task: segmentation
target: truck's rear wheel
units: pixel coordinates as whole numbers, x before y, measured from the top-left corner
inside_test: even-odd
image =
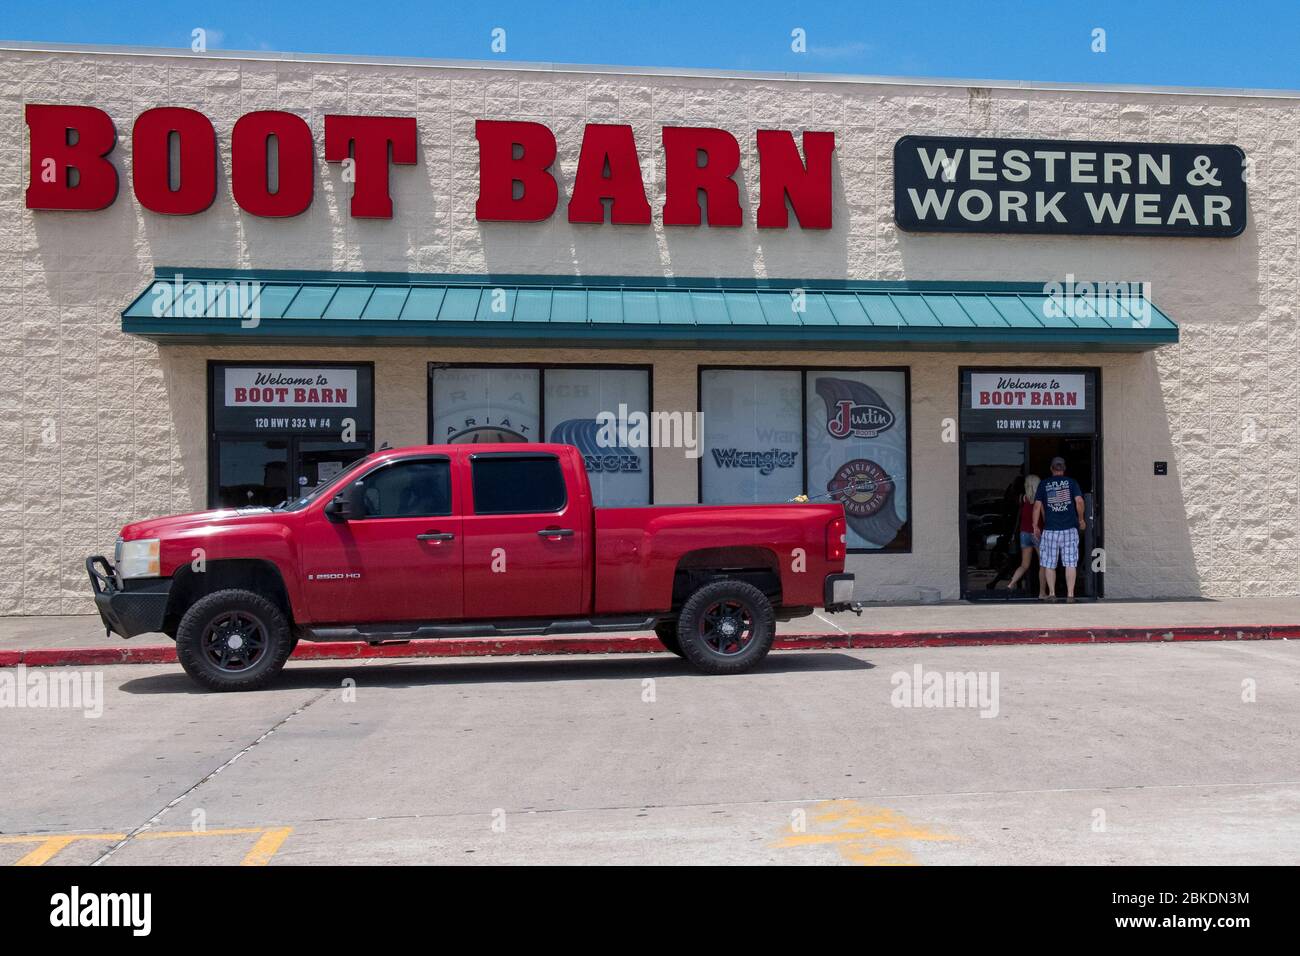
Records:
[[[680,657],[684,656],[678,636],[678,622],[674,621],[661,621],[655,625],[655,633],[659,640],[668,651]]]
[[[678,623],[678,640],[684,657],[698,669],[711,674],[739,673],[757,665],[770,650],[775,634],[774,612],[770,601],[757,587],[740,581],[722,580],[703,586],[693,593],[682,606]]]
[[[261,595],[241,589],[226,589],[206,596],[195,602],[182,617],[177,634],[177,656],[184,670],[202,686],[219,691],[258,689],[266,685],[279,673],[292,650],[294,642],[288,620],[279,607]]]

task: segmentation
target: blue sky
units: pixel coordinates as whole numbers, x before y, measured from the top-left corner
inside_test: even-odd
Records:
[[[179,47],[188,48],[194,27],[207,29],[210,48],[737,69],[1082,82],[1300,89],[1300,3],[1295,0],[1182,0],[966,2],[907,0],[807,4],[767,0],[687,2],[523,2],[391,3],[384,0],[314,0],[310,3],[234,0],[200,3],[146,0],[43,4],[7,1],[0,27],[1,39]],[[496,56],[490,48],[493,28],[505,29],[506,52]],[[793,52],[791,32],[806,30],[807,52]],[[1092,52],[1094,29],[1105,30],[1105,52]]]

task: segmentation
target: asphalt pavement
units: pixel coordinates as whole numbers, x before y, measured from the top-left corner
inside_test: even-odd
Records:
[[[668,654],[291,663],[278,684],[263,692],[220,695],[200,692],[175,665],[0,669],[24,706],[0,705],[1,864],[245,863],[250,864],[361,863],[766,863],[799,864],[1116,863],[1294,864],[1300,857],[1300,648],[1295,641],[1260,641],[780,651],[749,675],[700,676]]]

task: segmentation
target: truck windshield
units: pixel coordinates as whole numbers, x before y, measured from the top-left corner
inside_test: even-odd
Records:
[[[325,495],[334,493],[358,464],[370,456],[363,456],[345,465],[341,473],[332,480],[319,485],[305,496],[283,502],[274,509],[284,511],[297,511]]]

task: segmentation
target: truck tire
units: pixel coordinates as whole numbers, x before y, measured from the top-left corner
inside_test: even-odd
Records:
[[[744,672],[757,665],[770,650],[775,636],[775,618],[771,603],[759,588],[741,581],[721,580],[705,585],[694,592],[682,606],[678,622],[678,640],[684,657],[699,670],[711,674],[728,674]]]
[[[668,651],[680,657],[684,656],[678,637],[678,621],[661,621],[655,625],[655,633],[659,640]]]
[[[215,691],[253,690],[266,686],[280,671],[292,650],[294,642],[289,623],[284,613],[277,605],[257,593],[240,589],[227,589],[212,593],[195,602],[182,617],[177,634],[177,656],[186,673],[200,685]]]

